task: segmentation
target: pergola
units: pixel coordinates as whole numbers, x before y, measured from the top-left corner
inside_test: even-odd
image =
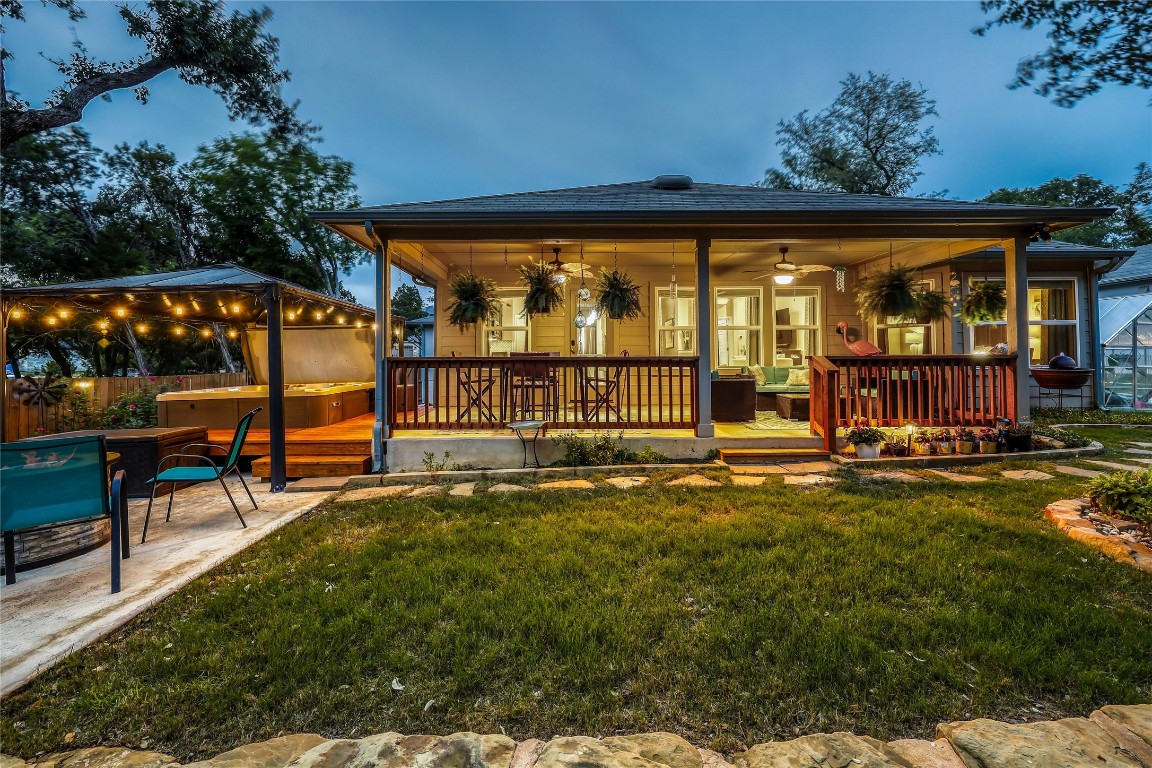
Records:
[[[5,289],[0,297],[0,368],[6,363],[8,323],[44,323],[46,331],[72,321],[72,316],[84,313],[95,315],[94,326],[105,328],[117,323],[130,325],[143,319],[164,319],[181,323],[223,323],[244,328],[265,325],[268,336],[268,356],[270,485],[273,492],[283,491],[286,483],[286,457],[284,406],[283,333],[284,326],[366,326],[375,322],[375,310],[331,297],[284,280],[225,263],[191,269],[40,286]]]

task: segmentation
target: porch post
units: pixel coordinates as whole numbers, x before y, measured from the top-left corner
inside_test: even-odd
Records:
[[[370,222],[365,222],[365,228],[376,243],[375,258],[376,276],[375,285],[376,291],[375,302],[376,306],[375,341],[376,354],[375,369],[375,417],[372,450],[374,472],[386,472],[385,446],[389,436],[388,359],[391,342],[390,319],[390,266],[388,256],[388,242],[376,239]]]
[[[269,407],[268,412],[269,434],[269,471],[270,491],[274,493],[284,492],[286,483],[285,389],[283,359],[283,301],[279,284],[269,284],[261,298],[266,311]]]
[[[696,400],[697,398],[697,414],[696,437],[713,438],[715,433],[711,412],[711,308],[710,285],[710,239],[696,239],[696,289],[698,368]]]
[[[1027,271],[1026,251],[1028,243],[1028,237],[1017,237],[1003,242],[1005,252],[1007,341],[1009,348],[1016,350],[1016,420],[1027,420],[1030,414],[1030,362]]]

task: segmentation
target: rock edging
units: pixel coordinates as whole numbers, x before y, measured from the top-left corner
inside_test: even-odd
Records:
[[[988,719],[940,724],[934,741],[907,739],[886,742],[849,733],[814,734],[787,741],[762,743],[728,757],[706,749],[699,749],[675,734],[660,732],[600,738],[573,736],[516,742],[506,736],[459,733],[443,736],[382,733],[359,739],[327,739],[314,734],[297,734],[239,747],[209,759],[188,764],[183,768],[809,768],[1021,768],[1028,766],[1123,768],[1152,768],[1152,705],[1109,705],[1085,717],[1013,725]],[[177,768],[179,761],[162,753],[107,747],[97,747],[49,755],[27,763],[15,757],[0,754],[0,768]]]
[[[1120,562],[1134,566],[1148,573],[1152,573],[1152,548],[1119,533],[1104,533],[1089,517],[1093,511],[1090,501],[1085,498],[1057,500],[1044,507],[1044,515],[1060,530],[1074,540],[1081,542]]]

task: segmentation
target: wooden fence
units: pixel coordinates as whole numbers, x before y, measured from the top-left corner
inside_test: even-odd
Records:
[[[89,398],[93,409],[105,409],[123,395],[149,387],[165,387],[170,390],[188,390],[240,386],[248,383],[246,373],[219,374],[192,374],[180,376],[73,378],[69,385]],[[43,408],[21,404],[13,396],[13,380],[5,380],[3,405],[4,411],[3,440],[7,442],[41,434],[48,434],[90,427],[80,422],[68,408],[56,405]]]
[[[991,425],[999,418],[1016,419],[1016,356],[920,355],[878,355],[866,357],[844,356],[810,357],[810,418],[813,432],[824,437],[825,448],[835,450],[836,428],[851,426],[855,421],[865,419],[878,426],[902,426],[911,422],[920,426]]]
[[[389,358],[390,421],[393,429],[495,429],[517,420],[542,419],[559,429],[692,428],[696,423],[697,358],[516,356],[505,358],[479,357]]]

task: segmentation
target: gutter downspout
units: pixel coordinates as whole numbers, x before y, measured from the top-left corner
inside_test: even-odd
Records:
[[[365,220],[364,227],[369,241],[375,245],[375,311],[376,315],[375,346],[376,351],[374,400],[375,412],[372,443],[372,470],[378,473],[386,471],[386,442],[388,438],[387,354],[390,350],[389,294],[385,283],[390,265],[386,263],[386,248],[374,232],[371,221]]]
[[[1092,308],[1089,318],[1092,323],[1090,337],[1096,341],[1093,357],[1094,379],[1093,396],[1098,408],[1104,408],[1103,370],[1104,342],[1099,336],[1100,320],[1099,283],[1101,276],[1113,270],[1126,260],[1127,256],[1115,256],[1109,258],[1103,267],[1098,267],[1093,263],[1089,270],[1088,290],[1090,304]]]

